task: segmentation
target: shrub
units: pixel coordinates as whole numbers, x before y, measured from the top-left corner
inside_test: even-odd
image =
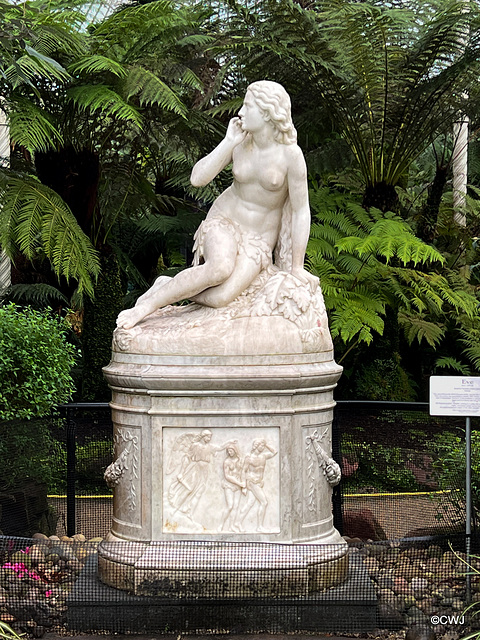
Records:
[[[55,404],[65,402],[71,397],[74,387],[71,370],[75,362],[76,350],[67,340],[67,326],[61,318],[54,316],[50,310],[42,312],[27,307],[21,308],[12,303],[0,308],[0,420],[28,419],[47,415]]]

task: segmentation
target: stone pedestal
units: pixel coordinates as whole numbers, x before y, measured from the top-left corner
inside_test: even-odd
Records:
[[[346,545],[334,527],[331,509],[331,427],[334,403],[333,392],[342,369],[334,362],[328,326],[299,327],[282,317],[225,317],[220,331],[195,320],[195,314],[204,312],[197,305],[160,311],[132,331],[116,332],[112,362],[103,370],[113,393],[111,406],[114,426],[115,462],[107,469],[106,478],[115,487],[113,524],[109,535],[99,550],[99,574],[104,583],[145,594],[144,585],[170,577],[176,557],[183,567],[189,564],[190,552],[184,542],[211,541],[215,547],[201,549],[202,564],[191,570],[193,579],[201,582],[202,566],[209,570],[252,571],[251,559],[242,563],[240,550],[233,560],[226,548],[230,542],[249,543],[252,550],[257,544],[257,581],[277,567],[287,595],[339,583],[345,578],[348,566]],[[303,549],[291,554],[291,564],[275,563],[273,551],[267,552],[263,544],[315,545],[310,554]],[[169,543],[167,554],[158,551],[152,542]],[[186,315],[189,320],[181,336],[178,332]],[[297,576],[294,580],[287,576],[290,570]]]

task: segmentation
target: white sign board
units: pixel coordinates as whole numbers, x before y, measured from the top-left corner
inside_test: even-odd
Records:
[[[456,376],[430,376],[430,415],[453,416],[473,416],[480,415],[480,377]]]

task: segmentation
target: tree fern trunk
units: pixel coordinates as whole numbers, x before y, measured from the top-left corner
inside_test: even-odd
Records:
[[[425,242],[430,243],[434,240],[436,233],[436,228],[441,200],[444,191],[448,176],[449,166],[437,166],[435,177],[428,189],[428,196],[425,204],[421,212],[417,230],[417,235]]]
[[[372,206],[384,212],[389,211],[397,211],[399,204],[398,196],[394,186],[383,181],[366,187],[363,198],[362,206],[366,209],[370,209]]]

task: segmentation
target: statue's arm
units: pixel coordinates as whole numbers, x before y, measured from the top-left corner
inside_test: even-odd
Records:
[[[292,212],[292,274],[310,286],[314,290],[318,284],[318,278],[304,270],[305,253],[310,233],[310,226],[311,220],[308,194],[307,171],[305,160],[299,146],[293,145],[289,153],[288,180],[288,189]]]
[[[204,186],[213,180],[232,160],[234,148],[244,140],[246,134],[241,127],[241,123],[239,118],[232,118],[227,129],[226,136],[212,152],[197,162],[193,168],[190,179],[192,185],[197,187]]]

